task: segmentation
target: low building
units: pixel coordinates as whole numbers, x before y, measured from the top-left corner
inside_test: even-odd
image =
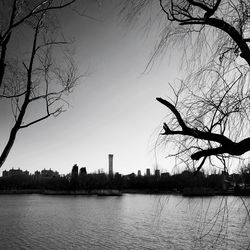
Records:
[[[26,170],[27,171],[22,171],[20,168],[16,169],[13,168],[9,170],[10,171],[5,170],[2,172],[2,176],[4,177],[8,177],[17,176],[24,175],[28,176],[29,174],[30,173]]]
[[[43,169],[41,172],[41,177],[47,177],[45,178],[52,177],[59,177],[59,173],[56,171],[54,171],[50,169],[49,170]]]
[[[166,177],[170,177],[170,173],[168,172],[163,172],[165,173],[161,173],[161,177],[166,178]]]

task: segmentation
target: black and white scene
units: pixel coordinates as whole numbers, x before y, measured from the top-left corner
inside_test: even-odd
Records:
[[[0,0],[0,235],[0,250],[212,250],[250,250],[250,0]]]

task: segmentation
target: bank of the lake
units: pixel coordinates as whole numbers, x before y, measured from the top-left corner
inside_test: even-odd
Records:
[[[193,197],[220,196],[250,196],[250,189],[236,191],[232,190],[216,190],[204,188],[189,188],[181,190],[182,191],[176,190],[168,191],[170,190],[147,189],[124,189],[120,190],[114,189],[105,189],[83,190],[60,190],[38,189],[18,189],[0,190],[0,195],[13,194],[31,194],[52,195],[88,195],[111,196],[120,196],[124,194],[144,194],[167,195],[181,195],[189,197]]]
[[[21,194],[31,194],[50,195],[90,195],[109,196],[118,196],[122,195],[122,192],[118,190],[111,189],[107,189],[89,190],[74,190],[76,191],[70,190],[51,190],[31,189],[12,189],[10,190],[0,190],[0,196],[1,194],[5,195],[9,195],[14,194],[14,195]]]

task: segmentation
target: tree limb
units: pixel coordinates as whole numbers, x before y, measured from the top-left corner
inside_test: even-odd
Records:
[[[48,114],[38,119],[24,125],[21,125],[19,128],[21,129],[26,128],[41,121],[46,119],[53,114]]]
[[[169,102],[161,98],[156,98],[156,100],[163,104],[165,106],[170,109],[170,110],[175,116],[178,122],[182,129],[182,131],[173,131],[168,128],[167,131],[165,128],[165,135],[170,134],[179,134],[184,135],[191,136],[198,139],[204,140],[217,142],[223,145],[230,145],[233,143],[230,139],[223,135],[214,133],[201,131],[197,129],[195,129],[188,127],[182,118],[181,115],[175,107]],[[167,126],[166,123],[165,123],[163,128]]]
[[[219,143],[221,146],[213,148],[202,149],[192,154],[191,157],[192,160],[198,160],[203,157],[207,158],[206,157],[214,155],[218,155],[227,153],[231,155],[239,156],[250,150],[250,137],[240,141],[241,142],[234,142],[227,137],[221,134],[217,134],[210,132],[206,132],[191,128],[186,125],[177,109],[173,105],[167,101],[161,98],[156,98],[157,100],[168,108],[173,113],[182,129],[181,131],[171,130],[165,122],[163,126],[164,131],[163,135],[177,135],[190,136],[194,138],[202,140],[213,141]]]

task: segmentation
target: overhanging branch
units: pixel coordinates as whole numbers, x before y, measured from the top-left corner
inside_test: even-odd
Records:
[[[187,126],[178,110],[169,102],[168,101],[161,98],[156,98],[157,102],[158,101],[168,108],[173,113],[182,129],[181,131],[174,131],[169,128],[166,123],[164,125],[165,135],[175,134],[184,135],[190,136],[199,139],[209,141],[213,141],[225,146],[230,147],[233,143],[230,139],[225,136],[221,134],[217,134],[215,133],[202,131],[195,128],[191,128]]]
[[[210,132],[206,132],[198,130],[198,129],[187,126],[178,110],[168,101],[161,98],[155,98],[170,110],[176,118],[182,130],[171,130],[165,122],[163,126],[164,132],[162,135],[176,135],[189,136],[197,139],[216,142],[220,144],[220,146],[212,148],[202,149],[192,154],[191,157],[192,160],[198,160],[204,157],[204,159],[210,156],[216,155],[227,154],[237,156],[241,155],[250,150],[250,137],[240,141],[241,142],[234,142],[227,137],[223,135]]]

